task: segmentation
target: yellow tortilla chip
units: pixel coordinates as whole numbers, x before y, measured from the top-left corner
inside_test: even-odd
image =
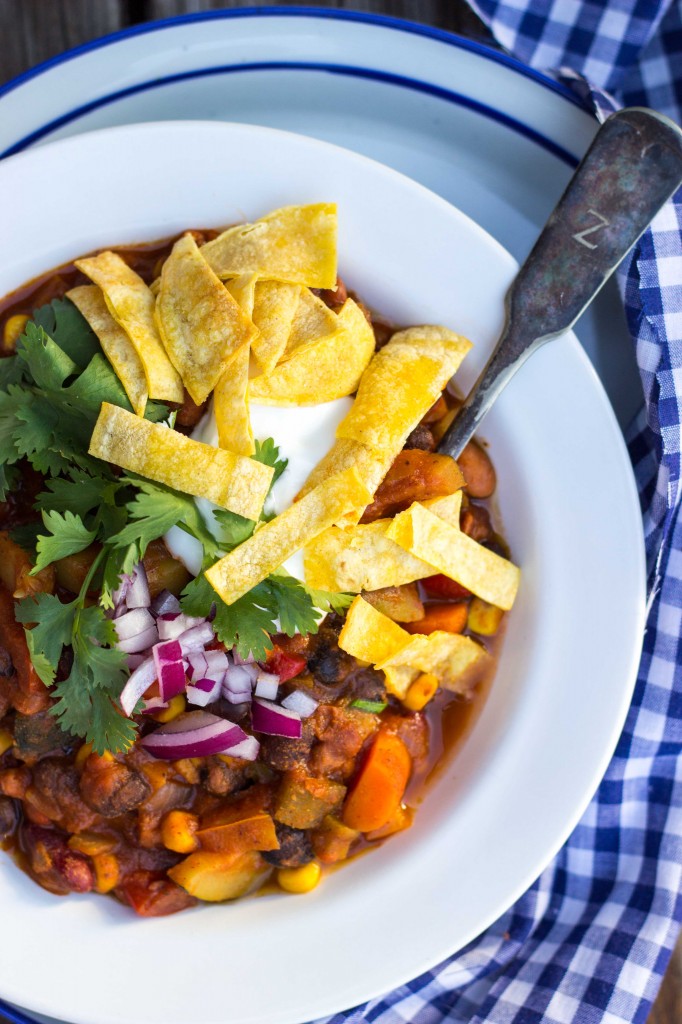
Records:
[[[351,469],[328,480],[269,522],[260,527],[254,534],[209,569],[204,575],[226,604],[231,604],[278,568],[290,557],[310,540],[334,523],[338,518],[351,508],[364,505],[367,500],[367,491],[355,471]]]
[[[335,332],[337,328],[337,316],[320,298],[316,296],[307,288],[301,288],[299,295],[299,301],[295,313],[286,347],[281,360],[287,359],[292,355],[302,346],[316,341]]]
[[[260,281],[256,286],[252,314],[253,322],[260,332],[252,344],[252,352],[261,371],[266,374],[272,371],[285,351],[302,289],[299,285],[273,281]]]
[[[125,262],[120,256],[110,251],[105,251],[96,256],[75,261],[75,265],[102,290],[108,308],[115,321],[128,335],[143,365],[149,398],[182,403],[184,399],[184,388],[180,377],[167,355],[159,336],[154,316],[155,300],[154,295],[142,279]]]
[[[485,649],[469,637],[441,631],[436,631],[427,636],[419,634],[412,636],[409,643],[375,666],[378,670],[385,671],[388,691],[400,698],[404,698],[411,683],[423,673],[432,673],[438,679],[439,685],[454,692],[464,693],[468,690],[472,681],[470,670],[490,657]]]
[[[299,494],[305,494],[330,474],[350,465],[355,465],[373,497],[409,434],[420,421],[439,395],[471,346],[470,342],[444,328],[427,326],[414,328],[394,334],[386,346],[374,355],[362,377],[353,406],[338,428],[334,445],[313,470]],[[344,525],[353,521],[347,516]]]
[[[439,396],[471,347],[469,341],[443,327],[426,326],[395,333],[386,346],[377,352],[364,374],[353,406],[337,429],[336,437],[355,440],[379,450],[400,451],[407,437]]]
[[[225,286],[240,308],[246,316],[252,321],[254,306],[256,285],[258,278],[256,274],[246,274],[225,283]]]
[[[362,375],[374,353],[375,341],[372,329],[359,307],[352,299],[348,299],[338,315],[332,314],[336,327],[334,332],[316,341],[303,344],[285,361],[280,363],[270,374],[257,377],[250,383],[250,395],[253,401],[263,404],[286,406],[299,405],[315,405],[352,394],[357,388]]]
[[[380,612],[361,597],[357,597],[349,607],[343,627],[339,636],[338,645],[340,649],[362,661],[377,664],[388,659],[408,644],[412,640],[412,635],[387,616]]]
[[[414,503],[408,510],[397,515],[387,530],[387,536],[413,555],[432,565],[434,573],[441,573],[461,584],[477,596],[504,610],[509,610],[513,605],[520,580],[520,571],[515,565],[474,541],[465,534],[446,523],[431,511],[418,503]]]
[[[255,451],[254,439],[249,412],[248,395],[250,348],[245,344],[233,355],[215,388],[214,395],[214,411],[218,431],[220,447],[244,455],[252,455]]]
[[[162,424],[151,423],[109,403],[103,403],[90,443],[89,454],[155,481],[192,495],[205,498],[220,506],[252,520],[258,520],[275,470],[251,459],[193,440]]]
[[[230,360],[239,349],[250,344],[256,331],[249,317],[204,260],[192,235],[187,233],[177,241],[162,267],[160,288],[156,303],[156,323],[166,351],[194,402],[199,405],[205,401],[225,371]]]
[[[85,285],[74,288],[65,294],[82,314],[96,335],[106,356],[124,388],[134,410],[138,416],[144,416],[148,395],[144,367],[129,337],[115,321],[108,309],[102,291],[95,285]]]
[[[337,231],[336,205],[329,202],[304,206],[292,206],[279,209],[254,223],[232,227],[202,247],[202,254],[217,275],[223,279],[238,277],[244,274],[257,274],[260,279],[274,280],[316,288],[335,288],[337,269],[336,243]]]
[[[410,583],[434,574],[432,566],[411,554],[386,536],[392,519],[382,519],[372,523],[340,528],[334,525],[306,546],[304,554],[304,567],[306,583],[313,588],[334,592],[357,593]],[[458,530],[462,496],[461,491],[446,497],[431,499],[424,503],[435,514]]]

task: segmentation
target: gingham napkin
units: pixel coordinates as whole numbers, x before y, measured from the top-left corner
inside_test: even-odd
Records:
[[[633,703],[615,754],[604,779],[580,823],[553,863],[505,916],[456,956],[401,988],[362,1007],[326,1019],[331,1024],[441,1024],[644,1024],[660,984],[682,922],[682,520],[680,516],[680,427],[682,413],[682,191],[664,209],[617,272],[642,379],[646,406],[630,431],[629,448],[638,481],[644,521],[651,595],[644,649]],[[679,122],[682,99],[682,4],[649,0],[469,0],[503,47],[534,68],[553,70],[575,87],[601,118],[621,104],[651,106]]]

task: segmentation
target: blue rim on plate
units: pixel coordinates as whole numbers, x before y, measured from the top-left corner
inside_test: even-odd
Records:
[[[0,88],[0,99],[22,85],[51,69],[85,54],[116,43],[127,38],[195,22],[253,17],[304,17],[365,23],[432,39],[501,65],[531,80],[583,110],[587,109],[579,98],[564,85],[525,65],[511,56],[488,46],[441,29],[387,16],[338,9],[264,6],[265,7],[198,12],[131,26],[68,50],[17,76]],[[379,81],[431,95],[457,105],[466,107],[525,136],[572,167],[579,162],[575,156],[529,126],[467,96],[418,80],[367,68],[328,64],[297,62],[270,62],[266,63],[212,67],[167,76],[136,85],[82,105],[39,128],[7,149],[2,157],[21,151],[58,128],[97,108],[138,92],[188,79],[214,74],[283,69],[324,72]],[[35,1020],[0,1000],[0,1012],[13,1024],[35,1024]]]

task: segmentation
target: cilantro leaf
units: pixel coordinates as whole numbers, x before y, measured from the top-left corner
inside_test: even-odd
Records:
[[[253,533],[256,525],[254,522],[228,510],[218,508],[212,511],[218,528],[215,530],[219,546],[227,552],[250,537]]]
[[[31,571],[31,576],[58,559],[77,553],[88,547],[94,541],[97,531],[87,529],[80,516],[68,511],[63,514],[57,511],[42,512],[43,523],[49,534],[43,534],[38,537],[37,544],[37,557],[35,566]]]
[[[29,321],[17,345],[16,353],[18,358],[25,363],[34,382],[40,388],[52,390],[61,388],[66,379],[76,373],[78,368],[72,360],[41,327]]]
[[[95,354],[101,351],[99,341],[86,320],[74,304],[69,299],[56,299],[33,312],[32,317],[35,324],[42,328],[73,361],[80,370],[84,369]]]
[[[126,482],[134,484],[139,490],[132,501],[126,505],[131,522],[108,541],[116,547],[137,544],[138,560],[142,557],[149,543],[162,535],[173,526],[180,524],[192,535],[202,542],[205,551],[213,557],[217,554],[215,540],[206,527],[202,516],[192,496],[180,493],[132,474],[123,478]]]
[[[26,631],[26,636],[35,666],[42,680],[49,685],[54,679],[63,646],[71,643],[76,611],[76,602],[66,604],[61,602],[57,596],[41,593],[19,600],[15,606],[15,616],[17,621],[26,624],[36,623]],[[41,674],[34,659],[33,654],[38,654],[45,660],[41,664],[46,675]],[[51,668],[51,675],[46,671],[45,664]]]
[[[33,521],[28,523],[15,526],[10,530],[10,536],[13,541],[30,554],[35,555],[37,544],[37,539],[42,529],[42,524],[38,521]]]
[[[326,614],[332,612],[340,613],[346,610],[350,606],[356,595],[339,592],[330,592],[309,587],[305,584],[301,584],[305,589],[309,595],[315,607]]]
[[[256,450],[253,459],[267,466],[273,467],[275,471],[271,483],[271,488],[275,484],[286,468],[288,464],[288,459],[279,459],[280,450],[271,437],[263,441],[255,440],[255,446]]]
[[[387,707],[387,703],[383,702],[358,699],[349,704],[350,707],[370,713],[379,714]]]
[[[229,606],[222,601],[203,574],[191,581],[183,591],[180,599],[183,611],[189,615],[208,618],[215,612],[212,624],[218,638],[228,647],[235,647],[242,657],[247,657],[251,652],[257,660],[262,660],[273,645],[268,634],[276,632],[276,607],[269,589],[262,583]]]
[[[16,356],[0,357],[0,389],[6,390],[9,385],[14,384],[21,384],[24,380],[27,373],[27,368],[23,361]]]
[[[51,510],[61,512],[71,511],[83,518],[91,511],[100,507],[102,503],[113,504],[117,493],[120,489],[120,484],[103,476],[95,477],[75,467],[69,467],[68,477],[57,477],[46,480],[46,490],[38,494],[34,507],[39,510]]]
[[[289,636],[293,636],[298,632],[304,634],[317,633],[319,614],[314,607],[311,597],[298,579],[288,575],[276,573],[269,577],[262,585],[268,588],[275,605],[282,632]]]

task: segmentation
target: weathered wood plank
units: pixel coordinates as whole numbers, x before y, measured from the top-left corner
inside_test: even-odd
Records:
[[[0,0],[0,37],[3,41],[0,63],[0,83],[65,50],[112,31],[122,28],[128,21],[127,5],[119,0]]]
[[[357,10],[390,15],[440,27],[471,36],[487,35],[487,31],[481,22],[464,0],[311,0],[302,0],[301,6],[314,6]],[[146,16],[150,18],[164,18],[183,13],[244,6],[240,0],[146,0],[145,7]],[[287,0],[254,0],[253,7],[265,4],[277,6],[286,4]]]

